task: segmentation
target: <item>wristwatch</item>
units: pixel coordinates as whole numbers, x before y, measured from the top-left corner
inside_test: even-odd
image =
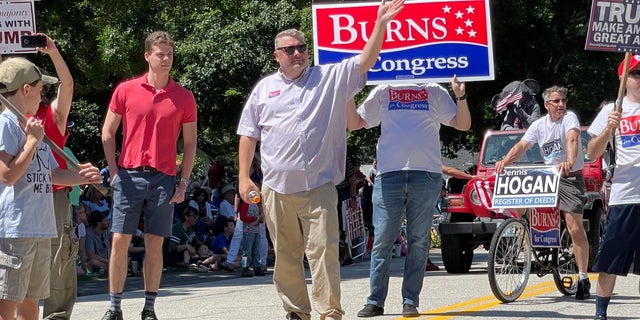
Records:
[[[460,97],[455,98],[459,101],[461,101],[466,100],[467,96],[466,91],[465,94],[464,94]]]
[[[185,186],[188,186],[189,179],[182,177],[181,177],[179,181],[180,182],[184,183]]]

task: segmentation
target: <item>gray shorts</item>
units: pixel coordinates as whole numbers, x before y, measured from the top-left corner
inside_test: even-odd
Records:
[[[50,294],[50,276],[51,254],[51,246],[49,238],[0,238],[0,299],[20,302],[26,299],[40,300],[48,298]]]
[[[582,174],[571,177],[561,177],[560,182],[558,195],[559,199],[559,207],[560,211],[582,214],[585,199],[584,192],[584,179]]]
[[[140,218],[144,212],[144,232],[150,234],[163,237],[170,237],[172,232],[173,218],[173,205],[168,204],[175,191],[175,177],[159,172],[147,172],[130,169],[120,168],[112,183],[113,191],[113,205],[111,227],[111,232],[126,234],[134,234],[140,223]]]

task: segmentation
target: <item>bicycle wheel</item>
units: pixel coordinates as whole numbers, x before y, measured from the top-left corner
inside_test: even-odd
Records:
[[[502,302],[513,302],[521,295],[525,288],[529,278],[532,258],[531,253],[532,249],[530,243],[528,227],[519,219],[510,218],[502,222],[494,234],[490,246],[488,260],[488,276],[491,289],[495,297]]]
[[[575,258],[573,246],[569,232],[563,224],[561,235],[561,247],[557,249],[558,251],[556,265],[553,269],[553,276],[556,287],[562,294],[569,295],[574,295],[577,290],[577,285],[579,277],[578,270]]]

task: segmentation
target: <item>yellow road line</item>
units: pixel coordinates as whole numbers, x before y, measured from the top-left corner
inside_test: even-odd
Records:
[[[503,303],[491,295],[461,302],[456,304],[432,310],[421,314],[420,318],[398,318],[401,319],[425,319],[431,316],[436,316],[428,319],[437,320],[441,320],[450,319],[455,317],[468,315],[473,312],[489,309]],[[547,293],[556,290],[555,282],[551,281],[547,281],[542,283],[526,287],[519,299],[528,298]],[[597,280],[597,276],[590,277],[591,281]]]

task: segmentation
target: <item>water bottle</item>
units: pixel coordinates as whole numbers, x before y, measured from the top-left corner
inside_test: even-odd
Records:
[[[261,197],[259,193],[257,191],[253,190],[249,192],[249,201],[252,203],[256,204],[260,203],[261,199]]]

